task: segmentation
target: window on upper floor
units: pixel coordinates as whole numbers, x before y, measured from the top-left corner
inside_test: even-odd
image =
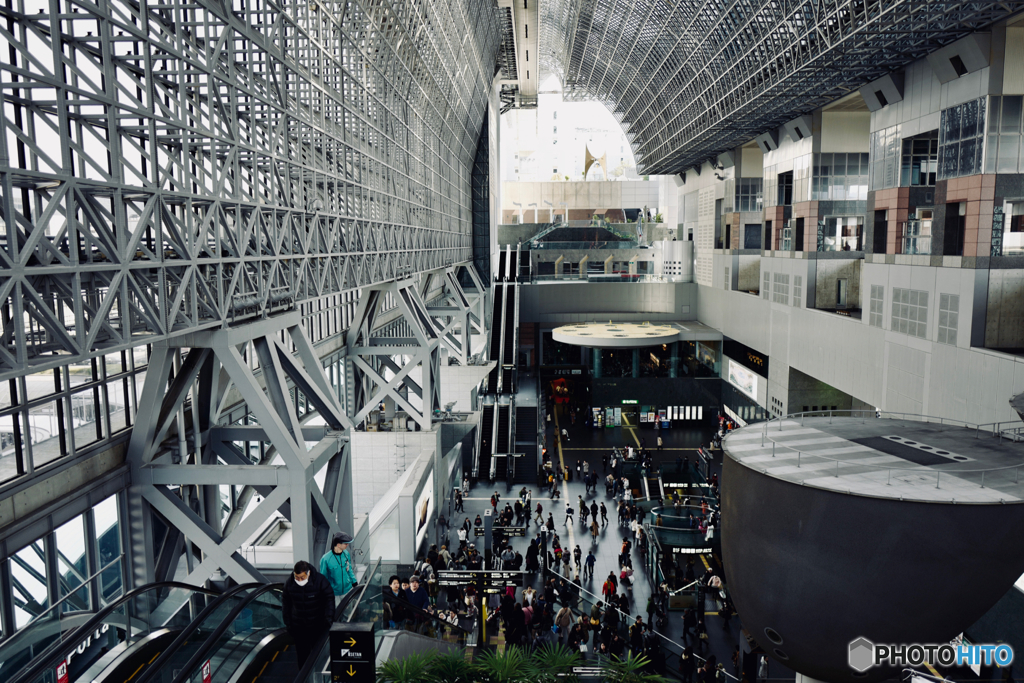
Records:
[[[876,190],[897,187],[899,177],[898,172],[900,161],[900,141],[901,127],[897,125],[874,132],[870,137],[870,190]]]
[[[763,178],[740,178],[736,180],[735,201],[735,211],[742,212],[758,212],[762,211],[762,192]]]
[[[813,178],[811,201],[862,201],[867,199],[869,168],[869,153],[825,153],[814,155]]]
[[[935,186],[938,168],[938,130],[902,140],[902,158],[901,165],[900,186]]]
[[[988,125],[985,173],[1015,173],[1024,172],[1024,137],[1022,133],[1022,125],[1024,118],[1024,96],[1016,95],[1012,96],[991,97],[990,110]]]
[[[771,274],[767,272],[763,273],[763,283],[762,288],[761,295],[763,299],[767,300],[771,298]]]
[[[939,164],[937,180],[979,174],[982,169],[982,156],[986,114],[986,97],[981,97],[941,111],[938,148]]]
[[[803,305],[802,299],[803,295],[802,280],[802,276],[796,275],[793,279],[793,301],[792,305],[795,307],[802,307]]]
[[[863,238],[864,216],[831,216],[824,219],[817,245],[817,251],[823,252],[834,251],[861,251],[863,247]]]

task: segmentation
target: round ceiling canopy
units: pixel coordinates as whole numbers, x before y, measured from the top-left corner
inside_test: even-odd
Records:
[[[678,341],[680,332],[675,326],[644,323],[581,323],[563,326],[553,330],[553,340],[572,345],[602,348],[634,348],[652,346]]]

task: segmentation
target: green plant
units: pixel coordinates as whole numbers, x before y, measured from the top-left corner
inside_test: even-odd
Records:
[[[508,646],[504,652],[492,651],[475,656],[476,672],[479,680],[483,683],[526,683],[533,680],[532,667],[528,666],[529,658],[523,650],[516,646]]]
[[[429,670],[432,664],[437,658],[436,653],[415,653],[401,659],[390,659],[377,668],[377,683],[422,683],[433,679]]]
[[[663,215],[664,214],[659,213],[655,215],[653,223],[662,223],[664,222]]]
[[[532,673],[530,680],[540,683],[554,683],[558,681],[572,682],[576,678],[571,675],[572,667],[580,663],[580,655],[566,646],[558,644],[550,643],[532,651],[529,666]],[[569,674],[564,676],[558,674]]]
[[[635,656],[630,654],[624,659],[611,658],[605,665],[605,681],[616,683],[669,683],[669,679],[656,674],[645,673],[643,669],[650,665],[650,661],[645,655]]]
[[[472,683],[475,679],[475,669],[466,659],[464,650],[458,649],[435,657],[429,665],[429,673],[432,680],[447,683]]]

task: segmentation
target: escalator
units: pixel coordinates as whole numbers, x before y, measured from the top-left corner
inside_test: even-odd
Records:
[[[490,360],[496,361],[496,365],[488,375],[488,392],[497,394],[499,386],[499,377],[502,365],[501,353],[502,349],[502,322],[504,310],[503,300],[506,287],[500,284],[495,284],[493,290],[493,305],[491,321]]]
[[[511,405],[498,405],[497,410],[497,423],[494,452],[501,454],[510,454]],[[495,458],[492,481],[508,481],[508,456],[505,457]]]
[[[481,442],[479,456],[476,470],[473,475],[478,478],[485,478],[490,479],[491,456],[493,452],[494,413],[495,407],[493,404],[483,405],[480,425],[481,435]]]
[[[517,361],[516,336],[517,307],[518,303],[517,293],[518,287],[513,284],[505,286],[504,309],[504,322],[502,330],[503,342],[502,364],[503,368],[510,368],[515,366]],[[511,385],[502,384],[502,392],[507,394],[514,393]]]
[[[92,615],[76,628],[61,634],[60,640],[34,656],[20,671],[15,669],[10,658],[5,656],[0,675],[7,683],[51,683],[58,668],[66,667],[69,680],[93,680],[96,672],[114,668],[124,673],[124,681],[164,650],[175,638],[188,631],[196,621],[236,594],[249,591],[260,584],[250,584],[236,587],[224,593],[176,582],[165,582],[144,586],[128,593]],[[20,633],[16,638],[24,639],[28,636]]]
[[[539,466],[537,448],[538,412],[537,407],[516,407],[515,424],[515,452],[524,454],[518,460],[515,467],[513,484],[535,484]]]

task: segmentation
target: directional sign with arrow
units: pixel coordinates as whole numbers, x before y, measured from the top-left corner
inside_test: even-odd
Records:
[[[343,681],[347,683],[374,683],[376,654],[371,623],[337,623],[332,625],[330,636],[331,672],[333,682]]]

